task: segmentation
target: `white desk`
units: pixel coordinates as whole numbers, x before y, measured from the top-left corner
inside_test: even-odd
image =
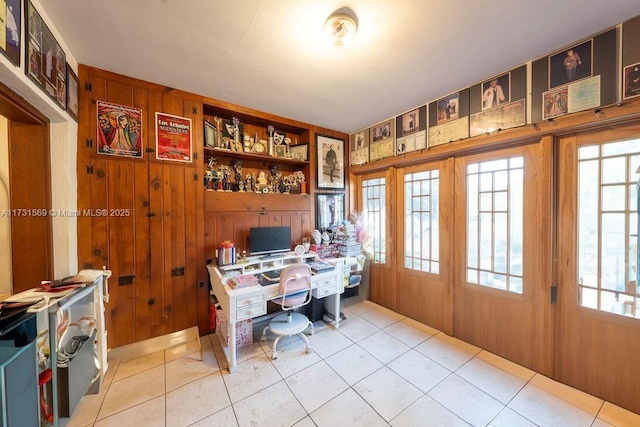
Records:
[[[211,287],[230,325],[228,348],[224,348],[230,373],[237,371],[236,352],[236,323],[243,320],[267,314],[267,301],[275,299],[279,296],[279,282],[265,286],[259,285],[238,289],[231,289],[226,283],[226,278],[233,274],[259,274],[263,272],[281,269],[291,264],[301,263],[308,259],[317,259],[316,253],[310,253],[299,255],[288,253],[280,257],[267,259],[252,258],[246,263],[218,267],[213,265],[208,265]],[[335,327],[339,327],[340,315],[340,294],[344,292],[343,271],[342,267],[343,263],[340,259],[335,259],[330,262],[335,265],[335,269],[331,271],[312,275],[312,295],[316,298],[325,298],[325,308],[335,319],[332,323]]]

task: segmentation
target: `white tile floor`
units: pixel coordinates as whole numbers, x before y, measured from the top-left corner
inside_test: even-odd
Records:
[[[283,339],[278,347],[279,359],[271,360],[270,341],[260,344],[259,337],[266,323],[254,323],[255,344],[240,349],[238,372],[230,375],[216,335],[201,337],[205,361],[200,361],[196,342],[126,361],[110,360],[110,367],[101,394],[84,396],[68,426],[298,426],[519,426],[640,426],[640,416],[561,384],[369,302],[365,301],[343,309],[347,318],[337,330],[317,321],[315,334],[310,337],[314,352],[307,354],[300,338]]]

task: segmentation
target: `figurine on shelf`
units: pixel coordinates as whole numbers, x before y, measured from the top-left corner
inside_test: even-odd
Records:
[[[240,126],[239,128],[240,121],[237,117],[233,117],[232,119],[233,125],[233,140],[236,144],[240,143]],[[234,148],[234,151],[238,151],[235,148]],[[235,147],[235,143],[234,146]]]
[[[271,157],[275,155],[274,150],[274,141],[273,134],[275,129],[272,125],[268,125],[267,130],[269,135],[268,142],[268,153]]]
[[[230,184],[229,182],[231,174],[231,170],[229,166],[223,165],[221,165],[218,172],[221,177],[222,186],[222,190],[227,191],[231,191],[230,188]]]
[[[245,179],[245,183],[244,187],[247,192],[251,192],[254,191],[255,177],[255,175],[248,173],[247,172]]]
[[[257,192],[264,192],[264,188],[268,189],[268,182],[265,174],[264,171],[261,171],[258,176],[255,188],[256,193]]]
[[[242,160],[235,159],[231,161],[231,165],[233,169],[234,173],[235,182],[239,191],[240,183],[242,183],[242,187],[244,187],[244,182],[243,184],[242,182],[242,168],[243,164]]]
[[[222,127],[221,129],[222,119],[216,116],[215,115],[214,120],[216,124],[216,133],[215,144],[214,148],[221,148],[222,140]]]

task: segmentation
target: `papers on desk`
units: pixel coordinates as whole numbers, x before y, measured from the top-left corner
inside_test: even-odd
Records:
[[[252,286],[258,285],[259,281],[257,277],[253,275],[249,274],[241,274],[243,275],[238,275],[227,278],[227,284],[230,288],[235,289],[239,289]]]

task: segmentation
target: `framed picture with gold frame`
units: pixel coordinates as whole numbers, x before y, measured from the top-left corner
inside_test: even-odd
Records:
[[[287,156],[287,145],[283,144],[279,145],[275,145],[274,150],[274,157],[281,158],[286,158]]]
[[[289,145],[289,153],[292,159],[296,160],[307,161],[309,160],[308,153],[309,148],[309,144],[303,144]]]

